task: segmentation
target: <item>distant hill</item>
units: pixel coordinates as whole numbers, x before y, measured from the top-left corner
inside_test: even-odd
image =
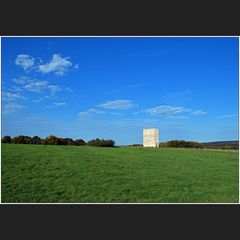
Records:
[[[239,141],[217,141],[215,142],[209,142],[201,143],[203,146],[211,148],[225,148],[238,149],[239,147]]]

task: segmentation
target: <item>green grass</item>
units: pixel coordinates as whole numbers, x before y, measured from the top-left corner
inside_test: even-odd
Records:
[[[238,202],[238,151],[214,151],[191,149],[175,149],[161,148],[157,149],[143,148],[131,148],[127,147],[109,148],[32,145],[2,144],[2,202],[68,202],[72,203],[91,202],[146,203],[177,203],[184,202],[199,203],[210,202],[229,203]]]

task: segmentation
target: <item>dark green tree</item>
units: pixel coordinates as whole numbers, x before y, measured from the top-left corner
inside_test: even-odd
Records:
[[[113,140],[106,140],[97,138],[89,141],[88,141],[87,145],[91,146],[102,147],[114,147],[115,143]]]
[[[42,139],[40,137],[36,136],[35,135],[32,139],[32,144],[42,144]]]
[[[82,139],[76,139],[75,142],[77,146],[81,146],[86,145],[86,142]]]
[[[2,143],[12,143],[12,140],[10,136],[4,136],[2,139]]]
[[[57,137],[53,135],[49,135],[49,136],[45,138],[44,143],[46,145],[59,145],[59,138],[57,138]]]
[[[29,142],[29,138],[27,138],[27,137],[23,135],[19,135],[19,136],[14,137],[12,141],[12,143],[17,144],[28,144]]]

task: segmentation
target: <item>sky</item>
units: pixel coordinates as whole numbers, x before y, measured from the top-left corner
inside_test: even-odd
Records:
[[[202,142],[232,140],[238,140],[238,37],[198,37],[194,38],[186,37],[159,37],[155,38],[133,37],[87,37],[83,38],[57,37],[20,37],[2,37],[2,76],[1,80],[2,108],[2,136],[8,135],[13,136],[22,135],[46,137],[50,135],[88,140],[96,138],[113,139],[117,145],[142,144],[142,128],[158,128],[160,142],[176,139]]]

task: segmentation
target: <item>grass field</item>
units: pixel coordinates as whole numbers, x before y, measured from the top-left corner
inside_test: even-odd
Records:
[[[238,201],[238,151],[217,151],[161,148],[157,149],[125,147],[109,148],[34,145],[2,144],[2,202],[63,202],[78,203],[89,202],[148,203],[178,203],[183,202],[187,203],[224,202],[232,203]]]

